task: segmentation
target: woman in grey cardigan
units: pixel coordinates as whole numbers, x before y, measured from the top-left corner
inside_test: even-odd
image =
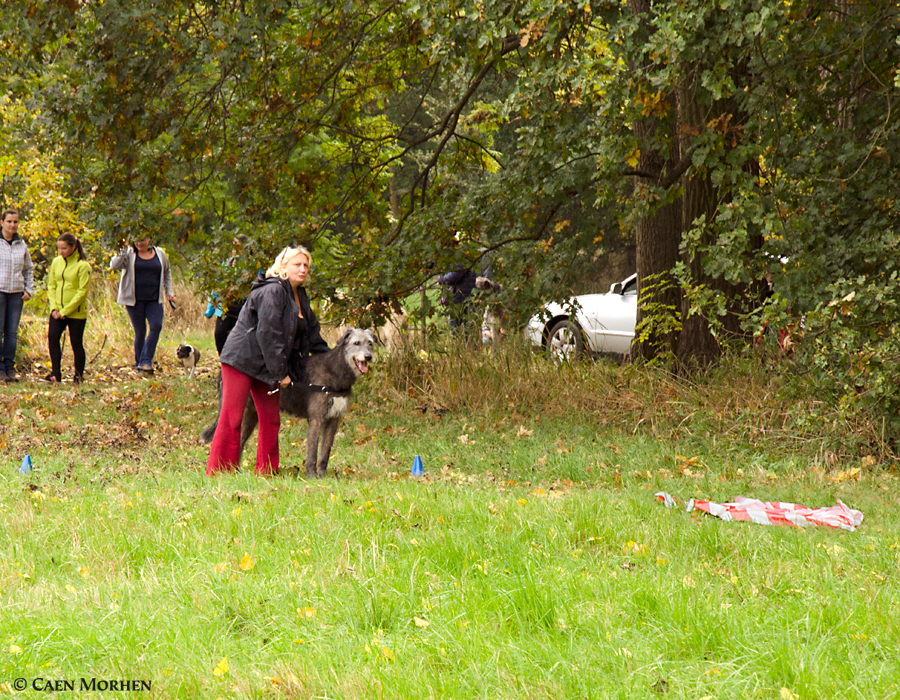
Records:
[[[167,300],[171,303],[175,299],[169,262],[163,248],[150,245],[150,237],[146,236],[121,250],[111,261],[109,268],[122,271],[117,301],[121,305],[125,306],[135,333],[134,342],[135,369],[145,373],[153,373],[153,360],[163,323],[163,303]]]
[[[13,382],[18,381],[15,371],[15,357],[17,348],[18,332],[24,302],[29,300],[33,292],[33,265],[26,243],[18,236],[19,215],[16,209],[8,209],[1,214],[2,235],[0,239],[0,381]]]

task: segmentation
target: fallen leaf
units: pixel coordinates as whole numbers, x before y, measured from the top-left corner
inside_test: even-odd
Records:
[[[229,668],[227,656],[221,660],[217,667],[212,671],[213,675],[220,677],[228,674]]]

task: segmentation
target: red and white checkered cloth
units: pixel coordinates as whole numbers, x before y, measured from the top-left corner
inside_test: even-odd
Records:
[[[779,502],[765,502],[750,498],[738,497],[732,502],[721,504],[708,501],[689,501],[686,508],[687,512],[697,509],[726,521],[747,521],[764,525],[793,525],[801,527],[820,525],[852,531],[859,527],[864,517],[860,511],[849,508],[839,500],[837,506],[817,508],[811,508],[791,503]],[[666,492],[657,492],[656,498],[670,508],[676,507],[679,502]]]

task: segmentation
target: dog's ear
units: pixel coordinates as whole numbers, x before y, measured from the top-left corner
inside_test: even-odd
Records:
[[[384,345],[373,331],[369,330],[364,330],[367,337],[372,343],[374,345]]]
[[[353,327],[349,327],[343,334],[336,344],[336,347],[339,346],[345,345],[350,336],[354,329]]]

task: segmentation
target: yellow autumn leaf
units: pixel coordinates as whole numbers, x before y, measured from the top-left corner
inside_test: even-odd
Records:
[[[214,573],[218,574],[223,572],[227,567],[227,563],[223,562],[215,565],[213,568]]]
[[[78,572],[85,578],[89,578],[90,574],[89,570],[86,566],[83,566],[79,567]]]
[[[781,687],[780,692],[780,697],[784,700],[796,700],[798,696],[797,696],[791,691],[785,687]]]
[[[396,660],[395,655],[392,650],[385,646],[381,647],[381,652],[384,658],[392,662]]]
[[[253,569],[255,565],[255,561],[254,561],[247,552],[239,563],[239,568],[243,571],[249,571]]]
[[[22,653],[22,649],[18,646],[13,644],[10,644],[9,649],[9,653],[13,654],[18,655]]]
[[[626,162],[632,167],[636,167],[639,163],[640,154],[640,150],[636,149],[627,159],[626,157]]]
[[[413,619],[416,626],[422,628],[428,627],[430,624],[429,622],[419,617],[415,616]]]
[[[298,615],[302,618],[311,619],[317,616],[316,609],[311,607],[306,607],[302,608],[297,608]]]
[[[73,594],[77,594],[77,593],[76,589],[70,584],[65,585],[65,589],[69,592]]]
[[[628,541],[624,548],[623,547],[625,553],[639,554],[645,554],[648,552],[648,548],[643,544],[632,541]]]
[[[221,661],[216,668],[212,671],[213,675],[220,677],[226,675],[229,671],[228,659],[225,656]]]

